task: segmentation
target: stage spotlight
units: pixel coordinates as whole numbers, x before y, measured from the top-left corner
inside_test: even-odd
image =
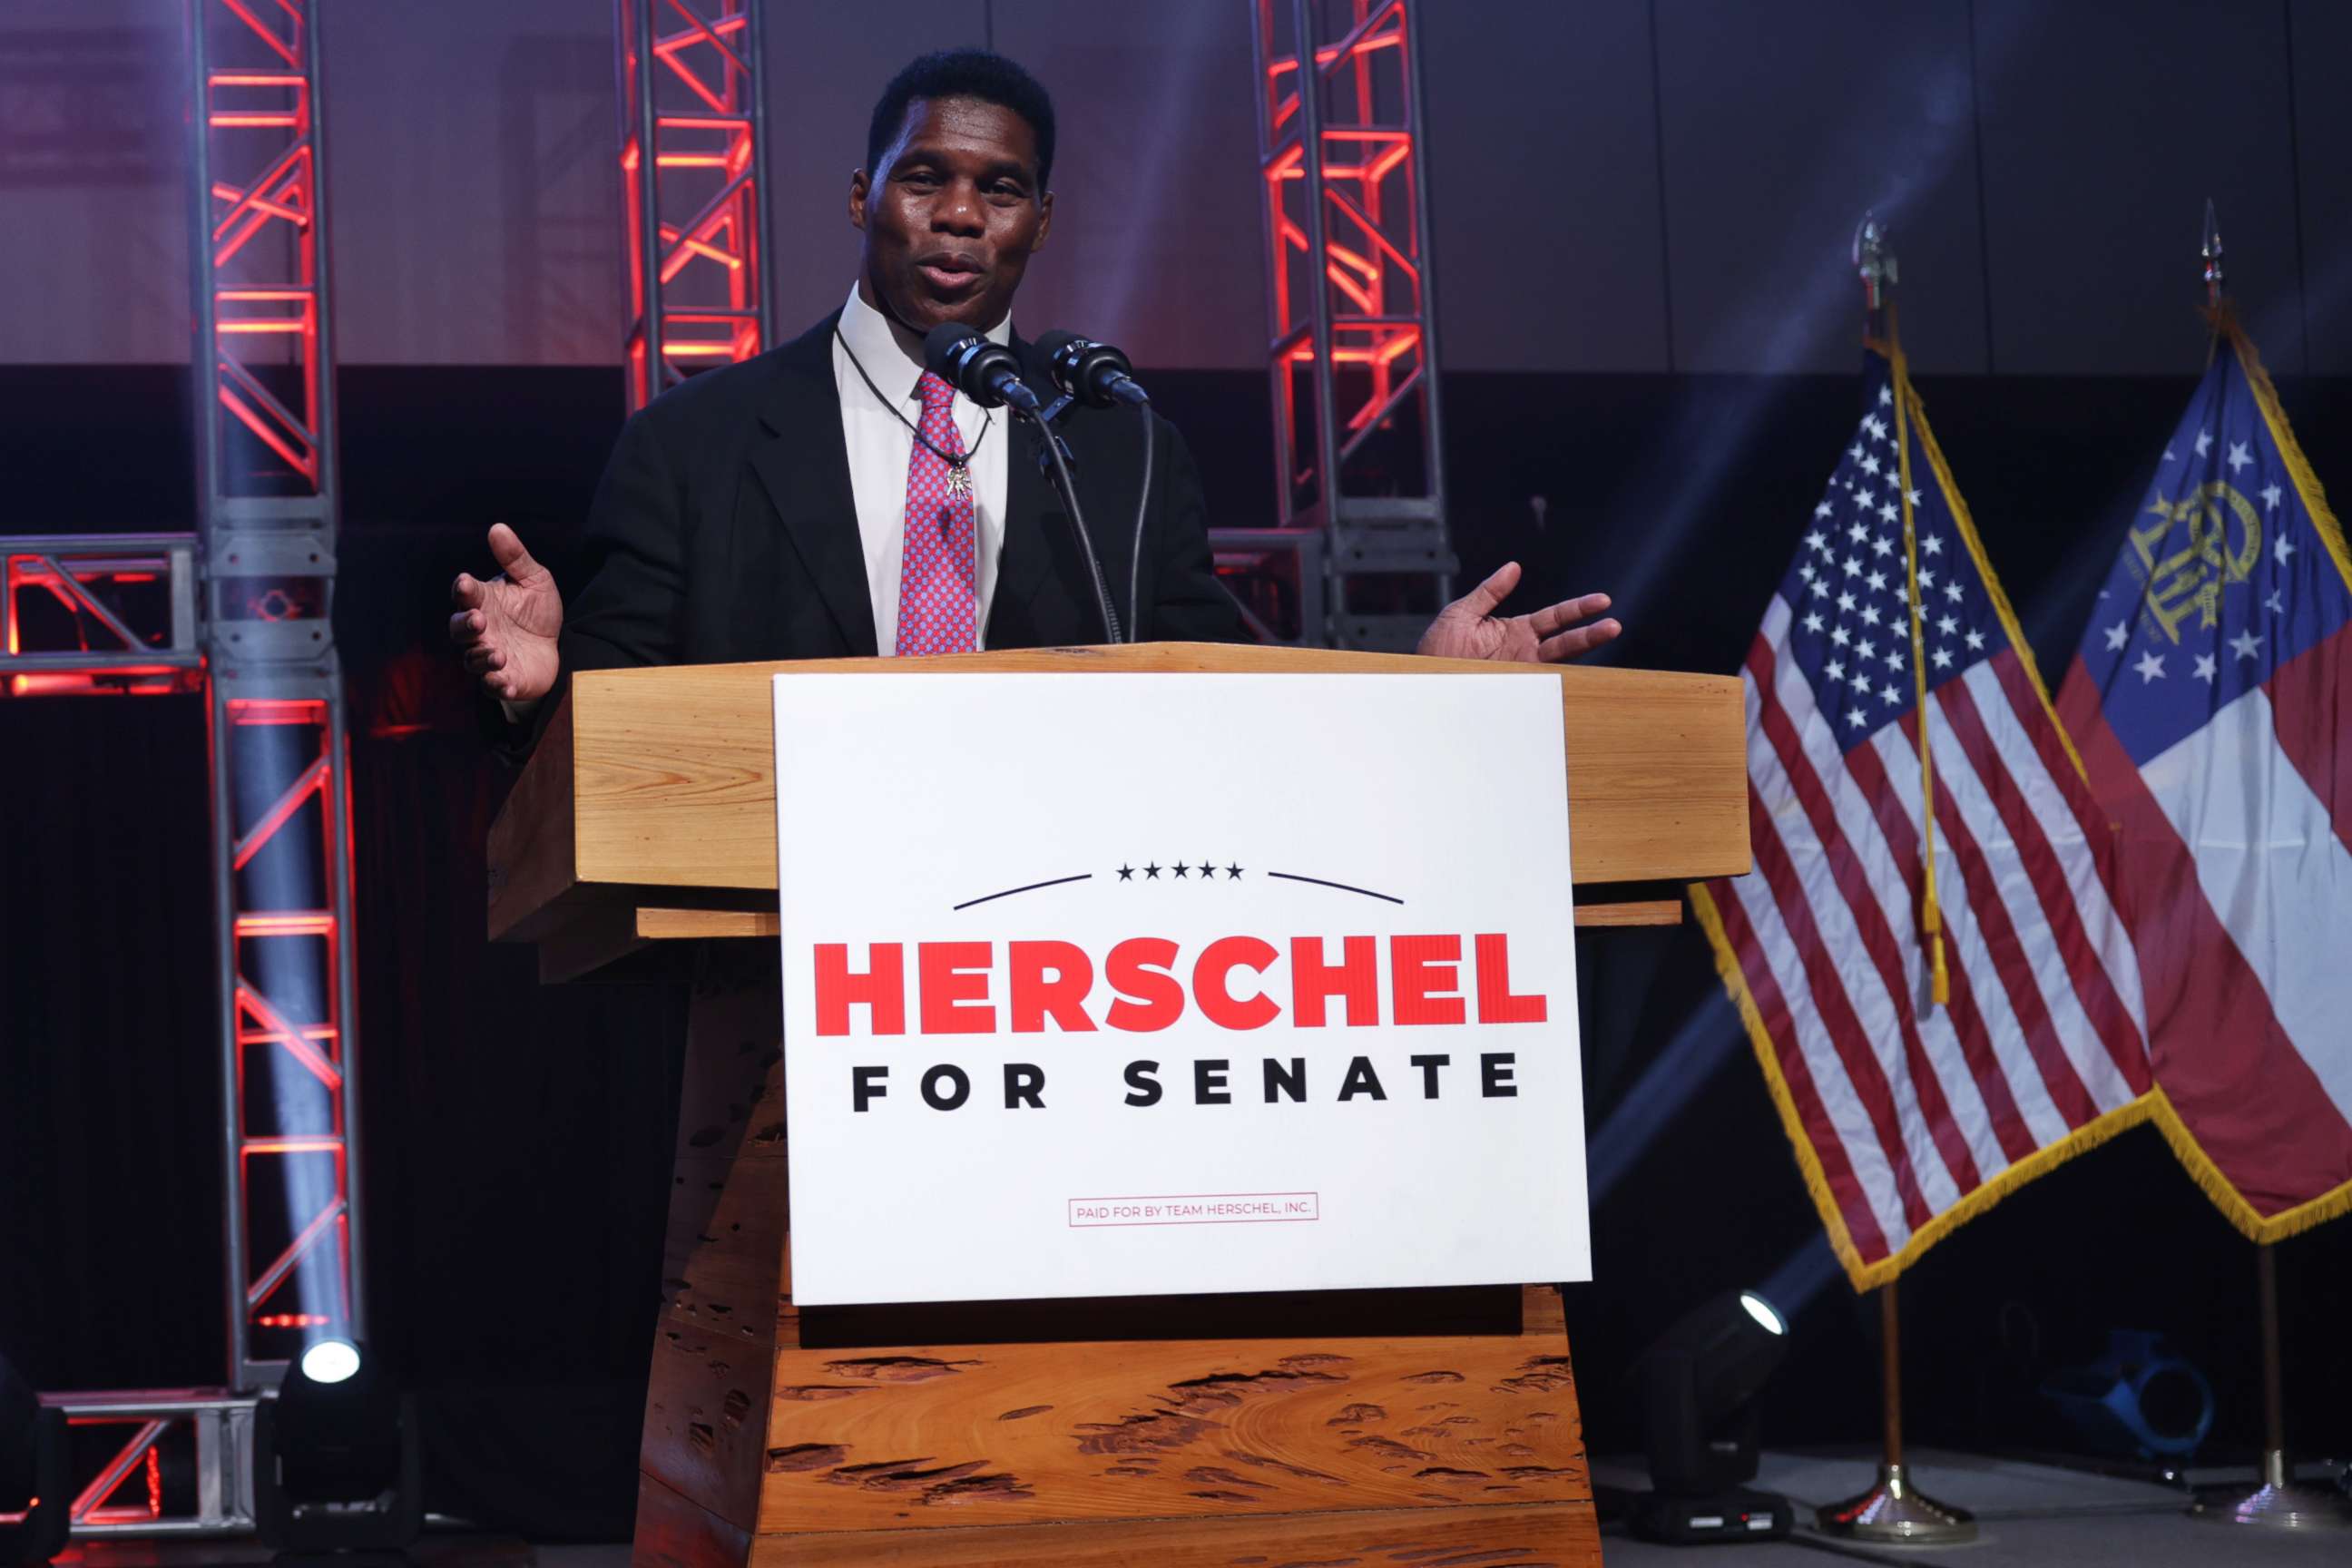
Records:
[[[0,1565],[45,1563],[68,1542],[69,1506],[66,1418],[61,1411],[42,1407],[31,1386],[22,1379],[5,1357],[0,1355]]]
[[[2145,1459],[2185,1460],[2194,1454],[2210,1431],[2216,1414],[2210,1383],[2195,1365],[2168,1351],[2159,1334],[2113,1329],[2105,1353],[2087,1365],[2056,1372],[2043,1383],[2042,1393],[2094,1452]]]
[[[1645,1450],[1654,1489],[1636,1498],[1632,1521],[1636,1534],[1655,1541],[1685,1543],[1717,1541],[1776,1539],[1789,1534],[1794,1517],[1787,1499],[1744,1488],[1758,1468],[1755,1399],[1787,1353],[1787,1323],[1782,1314],[1759,1294],[1744,1290],[1712,1300],[1678,1321],[1636,1363],[1645,1419]]]
[[[395,1552],[416,1540],[422,1524],[421,1459],[415,1407],[362,1347],[338,1339],[311,1343],[288,1372],[276,1400],[264,1400],[255,1412],[256,1523],[264,1542],[279,1550],[279,1561],[300,1560],[304,1554],[363,1551]]]

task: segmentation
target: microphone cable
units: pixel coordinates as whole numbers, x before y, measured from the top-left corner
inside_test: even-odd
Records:
[[[1121,635],[1120,625],[1093,547],[1074,483],[1055,432],[1039,415],[1024,410],[1015,411],[1031,421],[1042,442],[1059,482],[1059,489],[1071,511],[1071,519],[1108,642],[1115,645],[1126,640]]]
[[[1131,545],[1129,641],[1139,641],[1142,618],[1139,606],[1139,576],[1147,513],[1153,477],[1155,434],[1155,420],[1151,410],[1148,406],[1137,408],[1142,424],[1143,449],[1142,474],[1136,511]]]

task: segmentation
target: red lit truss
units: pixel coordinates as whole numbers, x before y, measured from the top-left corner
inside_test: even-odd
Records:
[[[202,127],[200,304],[208,303],[214,345],[215,396],[230,420],[216,428],[214,462],[273,470],[290,492],[327,489],[326,370],[316,67],[308,35],[310,0],[198,0],[198,25],[208,47],[197,86]]]
[[[69,1527],[74,1537],[225,1535],[251,1529],[250,1425],[257,1396],[192,1389],[123,1393],[64,1393],[43,1395],[43,1405],[64,1411],[68,1431]],[[0,1513],[0,1525],[20,1523],[26,1515]]]
[[[202,657],[196,616],[196,535],[180,534],[20,536],[0,539],[0,695],[24,696],[192,691],[202,685]]]
[[[1250,0],[1256,63],[1260,160],[1267,253],[1269,342],[1280,525],[1320,535],[1330,640],[1352,647],[1408,645],[1445,595],[1454,563],[1447,540],[1422,145],[1420,79],[1412,24],[1421,6],[1402,0]]]
[[[755,0],[618,0],[618,23],[628,309],[626,356],[629,406],[633,411],[699,368],[750,359],[772,342],[764,258],[767,190],[760,9]]]
[[[225,1096],[226,1245],[231,1386],[241,1391],[271,1384],[305,1342],[363,1332],[356,1191],[351,829],[343,690],[331,629],[339,500],[317,0],[190,0],[193,83],[197,364],[211,367],[214,396],[200,402],[201,616],[210,724],[219,1035]]]

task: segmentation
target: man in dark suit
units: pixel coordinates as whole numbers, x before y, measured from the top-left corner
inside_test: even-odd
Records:
[[[1063,506],[1004,410],[984,410],[923,369],[922,337],[942,322],[959,322],[1011,347],[1041,398],[1052,392],[1044,364],[1011,331],[1010,309],[1028,260],[1050,234],[1055,123],[1050,99],[1028,73],[1003,57],[969,49],[922,57],[898,74],[877,102],[865,166],[851,176],[848,216],[864,237],[859,276],[841,312],[756,360],[701,374],[632,417],[615,447],[587,521],[584,584],[566,608],[550,574],[502,523],[489,533],[499,577],[457,579],[450,628],[469,668],[514,721],[551,696],[568,669],[1057,646],[1106,640],[1092,586]],[[1198,472],[1179,434],[1154,412],[1156,458],[1137,563],[1131,522],[1142,470],[1142,426],[1133,411],[1076,408],[1065,423],[1079,499],[1115,606],[1141,639],[1244,640],[1236,610],[1213,578]],[[1490,614],[1518,579],[1511,563],[1441,613],[1421,643],[1423,653],[1515,659],[1570,658],[1617,635],[1614,620],[1576,625],[1609,605],[1598,594],[1512,618]]]

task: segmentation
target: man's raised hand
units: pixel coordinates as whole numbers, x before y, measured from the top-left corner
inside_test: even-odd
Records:
[[[1617,637],[1622,626],[1611,617],[1579,625],[1610,607],[1611,598],[1607,594],[1591,594],[1557,603],[1525,616],[1500,617],[1492,613],[1520,581],[1521,568],[1508,562],[1462,597],[1446,605],[1423,634],[1416,651],[1426,656],[1518,662],[1553,662],[1574,658]]]
[[[453,582],[449,636],[461,652],[467,668],[492,697],[512,703],[530,703],[545,696],[553,689],[560,668],[557,639],[562,622],[562,604],[552,574],[531,556],[511,527],[499,522],[490,528],[487,541],[500,574],[487,581],[462,573]]]

